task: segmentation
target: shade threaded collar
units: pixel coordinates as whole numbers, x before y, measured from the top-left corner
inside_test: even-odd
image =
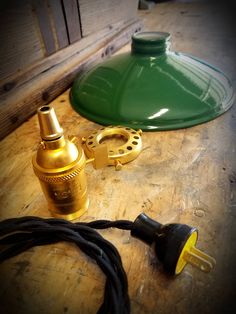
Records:
[[[170,34],[166,32],[139,32],[141,33],[137,33],[132,36],[132,53],[137,54],[148,54],[152,55],[163,54],[169,48],[170,42],[169,43],[170,38]]]

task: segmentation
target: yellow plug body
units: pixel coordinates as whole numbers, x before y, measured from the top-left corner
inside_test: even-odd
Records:
[[[211,271],[216,263],[215,259],[195,247],[195,246],[197,242],[197,231],[194,231],[189,237],[184,246],[177,262],[175,273],[178,274],[182,271],[186,264],[189,263],[193,266],[206,273]]]

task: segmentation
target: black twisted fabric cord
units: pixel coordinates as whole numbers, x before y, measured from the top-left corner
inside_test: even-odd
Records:
[[[86,254],[95,260],[105,275],[106,280],[103,305],[102,304],[97,313],[102,314],[110,313],[115,314],[126,314],[130,313],[130,302],[128,294],[128,286],[127,277],[123,267],[120,255],[116,248],[108,241],[103,238],[95,229],[104,229],[113,227],[126,230],[132,230],[133,222],[125,220],[110,221],[106,220],[99,220],[86,223],[72,223],[62,219],[51,218],[47,219],[27,216],[29,217],[14,218],[0,222],[0,263],[27,250],[32,247],[46,245],[62,241],[73,242]]]

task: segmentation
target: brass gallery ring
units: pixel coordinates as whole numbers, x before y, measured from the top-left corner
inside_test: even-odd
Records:
[[[120,137],[124,139],[125,143],[119,147],[113,146],[108,146],[108,155],[109,165],[114,165],[116,168],[116,170],[120,170],[123,164],[127,163],[134,160],[138,156],[141,151],[142,147],[142,142],[141,137],[142,131],[140,130],[136,131],[128,127],[118,126],[107,126],[109,127],[99,129],[93,132],[86,140],[84,144],[85,155],[86,154],[88,158],[92,158],[93,154],[93,149],[99,145],[107,139]]]

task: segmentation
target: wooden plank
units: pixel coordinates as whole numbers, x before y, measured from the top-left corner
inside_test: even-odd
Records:
[[[35,112],[36,108],[41,105],[47,103],[54,98],[60,93],[69,87],[78,72],[88,69],[88,67],[92,65],[92,62],[97,62],[106,58],[117,50],[130,40],[133,33],[142,26],[141,25],[140,21],[137,21],[121,29],[114,36],[108,36],[101,41],[96,42],[92,45],[79,53],[75,54],[58,64],[53,66],[49,71],[44,71],[28,82],[13,90],[15,91],[7,98],[2,97],[2,102],[0,108],[0,138],[2,138],[22,123],[26,119]]]
[[[78,0],[63,0],[63,4],[66,18],[66,21],[68,33],[70,44],[71,44],[79,40],[81,37],[80,19],[78,6],[77,1]]]
[[[138,5],[138,0],[128,0],[130,1],[122,0],[79,0],[79,4],[81,20],[82,34],[84,37],[103,28],[107,25],[113,23],[123,20],[125,21],[136,17],[137,13]]]
[[[122,29],[133,23],[132,19],[127,22],[120,22],[110,25],[106,27],[102,30],[97,32],[96,33],[81,39],[80,41],[68,46],[64,49],[58,51],[51,55],[46,58],[40,60],[29,67],[23,68],[16,72],[5,80],[2,80],[2,84],[0,90],[0,94],[4,99],[8,96],[9,92],[14,94],[15,88],[20,86],[32,79],[41,73],[49,70],[56,65],[57,65],[74,55],[78,55],[85,49],[92,45],[97,45],[98,43],[101,47],[109,38],[111,38]],[[0,98],[0,103],[2,103],[2,98]]]
[[[52,14],[54,24],[56,33],[57,35],[58,48],[60,49],[65,47],[69,45],[68,37],[66,27],[65,17],[64,16],[62,7],[62,3],[57,0],[49,0],[50,9]]]
[[[133,220],[142,211],[161,222],[180,222],[198,227],[199,231],[198,247],[206,251],[217,259],[217,265],[211,274],[203,274],[188,265],[180,276],[173,278],[164,275],[150,248],[130,236],[129,232],[114,229],[99,231],[119,249],[128,278],[132,314],[155,313],[199,314],[226,313],[236,313],[235,294],[235,252],[236,232],[235,206],[236,200],[236,161],[235,157],[236,107],[234,106],[229,112],[210,122],[190,128],[176,131],[144,133],[142,137],[143,143],[143,151],[137,159],[124,166],[123,170],[117,173],[112,166],[96,171],[90,166],[86,168],[90,206],[87,213],[81,217],[81,221],[90,221],[96,219],[126,219]],[[98,266],[72,245],[64,242],[56,245],[34,248],[0,265],[0,313],[32,314],[53,313],[95,313],[102,301],[105,281]],[[208,60],[225,69],[235,82],[235,52],[233,43],[226,51],[222,42],[234,40],[231,32],[215,23],[218,17],[223,20],[222,11],[213,4],[209,7],[205,4],[180,4],[170,2],[157,5],[155,9],[148,13],[141,13],[145,20],[146,29],[171,30],[173,41],[181,51],[189,51],[200,57],[204,55]],[[35,115],[0,142],[0,181],[1,219],[27,215],[49,217],[47,206],[37,179],[32,170],[31,159],[37,148],[40,140],[37,118]],[[70,106],[67,91],[52,102],[66,135],[71,134],[85,136],[100,126],[79,116]],[[128,44],[122,51],[130,49]]]
[[[21,1],[15,0],[4,1],[4,5],[2,5],[0,12],[0,41],[1,45],[0,52],[0,73],[1,91],[6,92],[15,86],[15,81],[10,79],[17,73],[20,73],[24,71],[35,63],[43,58],[44,52],[41,46],[41,42],[35,26],[35,22],[32,13],[32,9],[29,0],[23,0]]]
[[[37,1],[33,1],[34,8],[36,13],[39,25],[40,30],[44,44],[46,55],[50,55],[56,51],[56,47],[53,32],[51,25],[50,17],[47,4],[47,0],[35,0]]]

